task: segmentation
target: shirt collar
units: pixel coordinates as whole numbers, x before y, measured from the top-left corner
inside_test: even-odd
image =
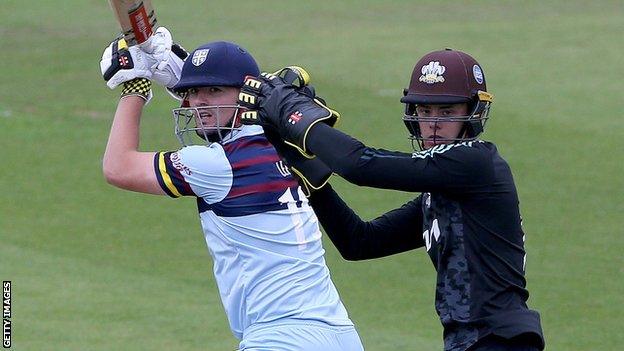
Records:
[[[232,137],[227,139],[223,144],[227,144],[236,140],[243,137],[255,135],[263,134],[264,130],[263,130],[262,126],[256,125],[243,125],[239,130],[232,133]]]

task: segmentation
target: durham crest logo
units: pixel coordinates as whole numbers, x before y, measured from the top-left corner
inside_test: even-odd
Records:
[[[202,50],[197,50],[193,55],[192,59],[192,63],[196,66],[200,66],[206,59],[208,55],[210,49],[200,49]]]
[[[419,81],[429,84],[432,84],[445,81],[444,77],[442,76],[445,72],[446,68],[437,61],[431,61],[430,63],[422,67],[421,71],[422,75],[420,76]]]

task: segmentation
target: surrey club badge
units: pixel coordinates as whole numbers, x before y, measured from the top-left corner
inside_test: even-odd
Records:
[[[202,49],[194,52],[192,59],[192,63],[196,66],[200,66],[206,59],[210,49]]]
[[[441,65],[438,61],[431,61],[430,63],[422,67],[421,71],[422,75],[420,76],[419,81],[429,84],[439,83],[445,81],[443,75],[446,69],[445,67]]]
[[[483,84],[484,79],[483,78],[483,73],[481,69],[478,65],[475,64],[473,67],[473,74],[475,81],[479,84]]]

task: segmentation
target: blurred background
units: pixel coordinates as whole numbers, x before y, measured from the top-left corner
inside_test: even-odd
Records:
[[[411,152],[399,100],[417,60],[425,53],[447,47],[468,52],[480,62],[495,100],[484,138],[495,142],[512,168],[520,196],[526,238],[529,305],[540,312],[549,350],[617,350],[623,346],[623,229],[624,193],[623,62],[624,7],[621,1],[352,1],[153,1],[159,20],[188,51],[211,40],[230,40],[248,49],[267,72],[295,63],[308,69],[319,94],[343,115],[339,127],[371,146]],[[212,265],[200,228],[194,200],[151,196],[125,192],[107,185],[101,173],[101,160],[119,92],[108,90],[98,68],[102,51],[120,31],[106,0],[31,1],[3,0],[0,9],[0,140],[4,165],[0,170],[0,278],[13,282],[13,349],[21,350],[235,350],[238,344],[229,330],[211,271]],[[442,329],[433,305],[436,274],[424,249],[366,262],[345,262],[326,239],[327,260],[337,286],[368,350],[442,350]],[[177,150],[170,109],[178,106],[158,87],[142,121],[142,150]],[[414,194],[355,187],[334,176],[332,184],[364,219],[371,219],[412,199]]]

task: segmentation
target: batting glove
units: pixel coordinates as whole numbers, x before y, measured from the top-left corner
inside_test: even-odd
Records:
[[[167,88],[172,88],[179,81],[181,74],[184,61],[188,56],[188,52],[184,48],[178,44],[173,42],[171,34],[165,27],[159,27],[151,37],[145,42],[139,45],[143,51],[148,53],[158,62],[153,71],[152,80],[157,83]]]
[[[159,27],[148,40],[141,44],[129,47],[124,39],[116,39],[105,49],[100,62],[101,72],[109,88],[113,89],[122,83],[138,78],[152,79],[156,82],[166,87],[175,85],[179,79],[183,62],[183,58],[185,51],[178,46],[181,50],[174,50],[174,46],[170,32],[164,27]]]
[[[117,39],[110,44],[105,50],[102,56],[100,63],[101,72],[109,88],[113,89],[122,83],[138,78],[142,78],[151,79],[152,73],[148,65],[148,61],[147,54],[142,51],[136,46],[129,47],[124,39]]]
[[[307,86],[311,76],[303,69],[296,66],[289,66],[273,74],[263,73],[259,78],[247,77],[239,95],[238,103],[250,110],[242,114],[241,118],[242,124],[257,124],[275,128],[285,143],[296,148],[306,157],[311,158],[311,153],[307,150],[305,141],[310,128],[321,121],[333,127],[340,117],[339,113],[326,106],[323,100],[315,96],[313,88]]]
[[[306,157],[293,148],[288,146],[281,138],[276,130],[271,127],[265,127],[265,135],[268,140],[274,147],[278,153],[283,159],[294,177],[297,178],[299,184],[306,197],[310,197],[312,193],[327,184],[332,174],[332,170],[319,159],[315,157],[310,158]]]

